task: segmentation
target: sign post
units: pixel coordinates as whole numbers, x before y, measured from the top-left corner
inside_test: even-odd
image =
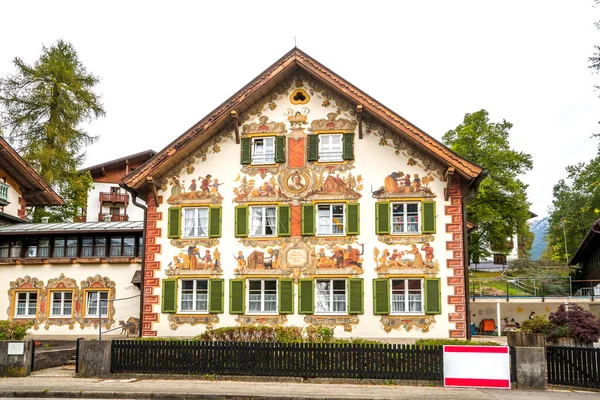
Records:
[[[445,345],[443,358],[444,370],[444,387],[467,387],[490,388],[499,388],[510,389],[511,385],[510,380],[510,359],[508,346],[463,346]]]

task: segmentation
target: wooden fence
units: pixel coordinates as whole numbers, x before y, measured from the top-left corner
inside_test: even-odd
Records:
[[[546,349],[548,384],[566,385],[576,387],[593,388],[600,389],[600,348],[565,347],[549,346]]]
[[[443,376],[443,346],[343,344],[217,342],[182,341],[153,341],[113,340],[111,348],[111,373],[210,374],[233,375],[357,378],[441,381]]]

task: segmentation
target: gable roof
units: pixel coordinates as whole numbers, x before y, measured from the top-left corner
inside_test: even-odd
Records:
[[[157,153],[152,149],[137,153],[109,161],[82,169],[79,171],[89,171],[93,175],[100,172],[103,169],[115,168],[121,166],[125,167],[127,161],[132,162],[138,161],[142,164],[153,157]]]
[[[232,123],[231,112],[236,111],[238,115],[242,115],[254,104],[295,73],[299,71],[318,81],[353,106],[362,105],[365,117],[372,117],[385,125],[395,132],[402,132],[404,140],[415,146],[434,159],[441,161],[443,165],[454,167],[457,173],[472,181],[482,172],[483,168],[461,157],[405,119],[392,111],[297,48],[294,48],[230,98],[172,142],[144,165],[123,178],[125,185],[144,193],[146,189],[144,185],[147,179],[161,176],[193,153],[195,149],[212,136]]]
[[[569,266],[573,266],[579,263],[584,262],[594,254],[600,246],[600,219],[597,219],[592,225],[573,256],[569,262]]]
[[[4,138],[0,137],[0,168],[9,175],[12,180],[17,183],[22,191],[22,196],[26,201],[28,206],[51,206],[62,205],[63,201],[59,196],[33,169],[7,142]]]

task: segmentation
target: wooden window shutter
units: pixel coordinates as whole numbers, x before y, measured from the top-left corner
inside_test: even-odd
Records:
[[[343,150],[342,159],[345,160],[354,160],[354,133],[346,133],[344,134],[343,135]]]
[[[436,233],[436,205],[435,201],[424,201],[422,204],[422,233]]]
[[[294,314],[294,279],[280,279],[278,283],[279,283],[279,314]]]
[[[278,205],[278,236],[291,236],[291,207],[288,205]]]
[[[284,163],[286,159],[285,154],[286,148],[285,143],[286,145],[286,137],[284,136],[276,136],[275,139],[275,162],[278,163]]]
[[[246,165],[251,164],[252,158],[252,139],[250,138],[241,138],[241,163],[242,165]]]
[[[248,206],[236,206],[235,209],[235,237],[248,237]]]
[[[376,234],[390,234],[390,202],[378,202],[375,204],[376,210]]]
[[[304,236],[311,236],[315,235],[316,231],[316,225],[315,206],[312,204],[303,204],[302,207],[301,218],[302,216],[302,227],[301,234]]]
[[[360,204],[356,203],[346,204],[346,235],[358,235],[360,232]]]
[[[221,226],[222,226],[221,222],[222,208],[220,207],[210,207],[209,210],[209,216],[208,237],[221,237]]]
[[[364,283],[363,279],[348,279],[348,314],[364,314]]]
[[[224,279],[209,279],[209,300],[208,309],[209,313],[224,313]]]
[[[390,315],[390,283],[388,279],[373,279],[373,313],[376,315]]]
[[[298,314],[314,314],[314,288],[312,279],[300,279],[298,285],[299,285],[298,308]]]
[[[177,279],[162,279],[162,313],[177,313]]]
[[[173,207],[168,209],[168,238],[179,238],[181,234],[181,207]]]
[[[230,310],[230,314],[245,314],[245,281],[241,279],[230,280],[230,291],[229,296]]]
[[[314,134],[310,135],[307,135],[308,141],[307,161],[318,161],[319,157],[319,140],[318,135]]]
[[[435,278],[431,279],[424,279],[425,305],[425,314],[441,314],[441,284],[439,278]]]

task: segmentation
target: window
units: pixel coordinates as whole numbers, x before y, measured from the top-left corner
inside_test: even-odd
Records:
[[[86,310],[86,317],[98,317],[98,308],[100,308],[101,317],[108,317],[108,291],[87,291],[86,302],[87,305]]]
[[[135,237],[111,237],[110,242],[110,253],[109,253],[111,257],[131,257],[135,255]]]
[[[21,239],[17,239],[15,240],[11,240],[10,243],[10,257],[13,258],[17,258],[21,257],[22,253],[22,241]]]
[[[180,287],[180,312],[201,312],[208,313],[208,280],[182,280]]]
[[[27,257],[37,257],[37,246],[38,242],[37,238],[27,238],[26,242],[27,244],[25,255]]]
[[[250,224],[250,236],[277,236],[277,206],[255,206],[250,208],[250,217],[251,219]]]
[[[346,280],[331,280],[317,280],[316,283],[317,298],[316,305],[316,313],[341,313],[345,314],[347,312],[346,303]]]
[[[17,300],[15,316],[18,317],[36,317],[37,301],[37,292],[16,292],[16,300]]]
[[[392,203],[392,234],[415,233],[420,233],[420,203]]]
[[[94,256],[97,257],[102,257],[106,256],[106,238],[104,237],[95,237],[94,240]]]
[[[344,204],[324,205],[317,205],[318,223],[317,235],[345,235],[345,209]]]
[[[265,137],[261,138],[252,138],[252,164],[271,164],[275,163],[275,137]]]
[[[142,237],[138,237],[138,251],[137,255],[138,257],[142,257],[143,255],[143,248],[144,246],[143,239]]]
[[[93,255],[93,238],[91,237],[83,237],[82,241],[81,250],[81,257],[92,257]]]
[[[0,258],[8,258],[9,254],[9,241],[7,240],[0,240]]]
[[[391,314],[423,314],[423,281],[420,279],[393,279],[391,282]]]
[[[113,194],[119,194],[120,192],[120,188],[118,187],[110,187],[110,193]]]
[[[202,208],[184,208],[184,224],[183,237],[208,237],[208,222],[209,214],[207,206]]]
[[[120,208],[118,207],[109,207],[109,214],[113,216],[119,216],[120,214]]]
[[[320,134],[319,137],[319,153],[318,161],[322,162],[341,161],[344,159],[342,157],[343,153],[342,140],[343,134]]]
[[[275,314],[278,312],[277,307],[277,280],[250,280],[248,286],[248,313],[262,313]]]
[[[73,293],[70,291],[63,292],[53,291],[52,294],[51,317],[55,317],[72,316],[72,299]]]

